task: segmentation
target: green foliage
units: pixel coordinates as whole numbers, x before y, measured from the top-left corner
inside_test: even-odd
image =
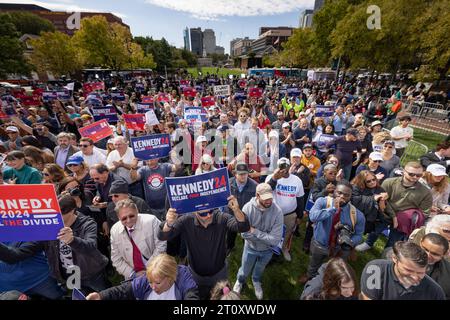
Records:
[[[41,72],[50,71],[54,75],[58,77],[62,75],[68,75],[73,73],[82,68],[83,64],[80,52],[74,44],[70,36],[60,32],[43,32],[39,38],[31,41],[33,48],[33,53],[31,57],[31,60],[35,67]]]
[[[5,77],[6,75],[11,73],[28,75],[31,70],[31,66],[27,62],[23,55],[24,51],[24,46],[18,39],[19,34],[10,15],[4,14],[0,14],[0,77]]]
[[[20,34],[29,34],[40,35],[41,32],[50,32],[55,31],[53,24],[49,20],[39,17],[39,16],[29,12],[14,11],[8,13],[11,17],[13,23]]]

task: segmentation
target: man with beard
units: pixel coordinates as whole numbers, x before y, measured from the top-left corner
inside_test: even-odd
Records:
[[[310,249],[310,257],[307,274],[300,278],[300,282],[304,283],[308,280],[316,276],[319,268],[326,259],[330,256],[340,256],[345,259],[348,257],[352,249],[362,241],[365,224],[365,216],[350,203],[352,192],[352,186],[346,181],[342,181],[337,184],[332,197],[328,196],[318,198],[310,211],[309,217],[314,226],[314,234]]]
[[[426,251],[416,244],[412,242],[404,241],[394,243],[392,261],[380,259],[374,260],[368,263],[363,270],[361,277],[361,298],[365,300],[445,300],[445,295],[442,288],[430,277],[426,274],[428,263],[428,259]]]

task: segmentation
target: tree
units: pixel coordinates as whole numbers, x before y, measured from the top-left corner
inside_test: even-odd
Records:
[[[19,34],[9,15],[5,14],[0,14],[0,76],[5,78],[7,74],[15,73],[13,74],[23,74],[28,75],[31,70],[31,66],[27,62],[23,55],[24,51],[24,45],[18,40]]]
[[[76,45],[81,51],[83,57],[88,65],[105,67],[117,70],[127,67],[134,67],[132,68],[154,66],[153,58],[151,54],[144,55],[142,49],[138,44],[134,43],[129,29],[117,23],[108,23],[105,17],[101,16],[95,16],[81,19],[81,28],[73,35],[73,40]]]
[[[83,68],[83,63],[80,51],[74,44],[70,36],[58,31],[56,32],[42,32],[40,38],[32,40],[31,44],[33,48],[33,52],[31,57],[31,61],[38,71],[43,72],[50,71],[54,76],[69,75]]]
[[[20,35],[25,34],[29,34],[40,35],[41,32],[51,32],[56,30],[52,23],[48,20],[40,17],[32,13],[28,12],[13,11],[8,13],[11,17],[12,21]]]

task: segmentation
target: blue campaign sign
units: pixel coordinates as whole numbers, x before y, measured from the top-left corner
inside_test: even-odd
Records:
[[[246,100],[246,93],[243,91],[238,91],[240,92],[236,92],[234,98],[235,100],[239,100],[241,101]]]
[[[125,101],[125,94],[122,92],[112,92],[111,95],[112,100],[117,101]]]
[[[153,135],[134,138],[131,138],[131,142],[134,153],[134,155],[137,159],[144,160],[163,158],[168,156],[171,150],[170,138],[170,134],[155,134]]]
[[[59,232],[64,226],[60,209],[55,191],[54,185],[50,184],[43,184],[39,185],[0,185],[0,242],[17,241],[43,241],[56,240]]]
[[[321,134],[318,139],[317,142],[317,147],[320,148],[324,148],[327,142],[334,140],[337,137],[333,135]]]
[[[229,203],[227,199],[230,195],[230,189],[227,168],[223,168],[203,174],[186,177],[165,178],[167,192],[169,199],[170,207],[176,209],[177,214],[182,214],[204,210],[208,210],[225,206]]]
[[[108,122],[112,123],[116,123],[118,120],[117,112],[115,108],[111,105],[108,105],[104,107],[93,107],[92,109],[92,113],[95,121],[98,121],[102,119],[106,119]]]
[[[333,116],[333,115],[335,111],[335,106],[328,106],[318,105],[317,107],[316,105],[315,117],[323,117],[325,118]]]
[[[288,88],[287,91],[288,96],[295,97],[300,96],[301,93],[299,88]]]

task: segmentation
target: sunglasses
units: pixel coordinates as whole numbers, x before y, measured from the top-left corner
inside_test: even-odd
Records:
[[[87,148],[91,145],[78,145],[82,148]]]
[[[206,217],[210,215],[212,215],[212,211],[210,211],[206,212],[199,213],[197,214],[201,217]]]
[[[365,183],[368,184],[374,182],[378,181],[376,180],[378,179],[369,179],[371,180],[366,180]]]
[[[379,160],[371,160],[376,163],[380,163],[383,161]]]
[[[67,168],[68,167],[78,166],[80,164],[67,164]]]
[[[423,175],[423,173],[418,174],[412,173],[409,172],[405,170],[405,171],[409,176],[414,177],[421,178]]]

